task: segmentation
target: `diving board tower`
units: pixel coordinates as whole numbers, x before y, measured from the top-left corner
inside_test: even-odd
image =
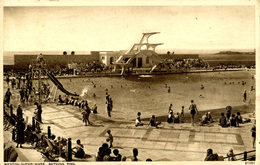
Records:
[[[168,67],[165,63],[163,59],[162,60],[156,52],[155,53],[155,48],[158,46],[164,44],[162,43],[149,43],[149,37],[155,34],[161,33],[159,32],[151,32],[149,33],[143,33],[143,35],[139,43],[134,44],[125,54],[120,56],[114,64],[122,68],[121,73],[121,75],[124,75],[126,70],[129,66],[131,62],[135,59],[137,55],[143,55],[149,57],[153,61],[154,65],[150,71],[151,72],[160,64],[162,63],[166,68],[168,72]]]
[[[43,69],[44,71],[47,67],[47,63],[45,59],[43,57],[41,53],[38,55],[37,56],[36,60],[32,60],[30,65],[29,68],[30,71],[32,75],[32,79],[37,78],[38,83],[37,84],[35,89],[36,91],[35,90],[36,95],[33,97],[36,97],[35,99],[39,102],[37,103],[40,104],[42,103],[42,91],[41,87],[42,85],[42,81]],[[38,99],[37,97],[38,96]]]

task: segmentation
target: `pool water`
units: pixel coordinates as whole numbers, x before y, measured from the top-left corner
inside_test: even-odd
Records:
[[[150,77],[145,76],[121,77],[102,77],[59,79],[59,81],[63,84],[64,88],[71,92],[75,92],[81,95],[78,99],[87,99],[91,108],[95,102],[97,105],[99,114],[106,116],[106,101],[105,94],[107,89],[113,101],[113,106],[112,117],[117,119],[132,120],[136,118],[137,112],[141,112],[143,118],[153,115],[160,116],[167,115],[169,104],[172,103],[174,112],[181,112],[181,106],[185,106],[185,112],[188,112],[188,108],[191,100],[193,100],[197,105],[199,111],[204,111],[221,108],[225,108],[227,105],[236,106],[241,106],[248,103],[243,102],[243,93],[245,89],[247,90],[248,100],[251,99],[255,100],[255,91],[250,92],[251,86],[255,86],[255,79],[253,79],[254,72],[250,71],[227,71],[225,72],[190,73],[184,74],[160,75],[154,75]],[[166,92],[168,89],[165,84],[171,88],[171,93]],[[246,85],[241,84],[242,81],[246,81]],[[94,92],[96,94],[96,98],[92,97]],[[203,85],[205,89],[200,89],[201,85]],[[92,81],[97,86],[94,88]],[[64,95],[59,90],[58,94]],[[49,81],[52,87],[53,84]]]

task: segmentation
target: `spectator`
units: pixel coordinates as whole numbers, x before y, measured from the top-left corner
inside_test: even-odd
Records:
[[[42,109],[41,105],[37,102],[35,102],[34,105],[36,105],[37,108],[34,110],[37,110],[36,115],[36,119],[40,122],[42,123],[42,119],[41,115],[42,113]]]
[[[147,125],[150,126],[158,128],[158,125],[162,124],[160,123],[162,122],[156,122],[155,117],[155,115],[152,115],[152,119],[151,117],[149,124]]]
[[[232,148],[231,148],[227,154],[228,160],[229,161],[236,161],[236,158]]]
[[[96,155],[96,161],[103,161],[103,147],[99,147],[99,149]]]
[[[212,123],[213,121],[213,119],[210,112],[208,112],[207,115],[208,122]]]
[[[113,137],[110,130],[108,130],[107,133],[109,137],[105,140],[108,142],[110,142],[110,144],[109,148],[113,147],[112,142],[113,144]]]
[[[208,124],[208,113],[206,113],[202,116],[201,121],[201,125],[200,123],[201,126],[205,124]]]
[[[111,150],[109,147],[105,152],[105,154],[103,158],[103,161],[113,161],[114,159],[114,158],[110,156],[111,152]]]
[[[23,111],[20,104],[18,104],[17,113],[17,117],[18,119],[22,119],[23,117]]]
[[[10,80],[9,75],[7,75],[6,80],[8,86],[9,88],[9,84]]]
[[[84,158],[85,154],[84,150],[84,146],[82,145],[80,140],[77,140],[76,142],[77,144],[73,149],[75,156],[75,157],[80,158]]]
[[[8,106],[10,104],[10,100],[12,96],[12,92],[11,94],[10,89],[9,87],[7,91],[5,94],[5,104],[6,102]]]
[[[16,83],[14,77],[11,82],[12,90],[14,90]]]
[[[18,154],[15,149],[11,146],[7,147],[4,143],[4,162],[16,162],[18,155]]]
[[[180,116],[178,112],[177,111],[176,115],[173,115],[174,123],[180,123]]]
[[[92,112],[95,114],[97,114],[97,107],[95,103],[92,109]]]
[[[58,99],[58,103],[63,104],[64,102],[61,97],[61,95],[59,95]]]
[[[139,112],[137,113],[136,126],[135,124],[136,128],[138,126],[143,126],[143,123],[141,121],[140,115],[141,117],[141,112]]]
[[[255,148],[256,134],[256,121],[254,121],[254,123],[251,129],[253,141],[253,148]]]
[[[189,107],[189,108],[191,115],[191,120],[193,127],[194,125],[194,119],[196,112],[199,113],[197,109],[197,107],[193,100],[192,99]]]
[[[133,150],[133,158],[132,156],[131,161],[138,161],[138,157],[137,159],[138,154],[138,150],[139,149],[135,148]]]
[[[239,127],[239,123],[243,123],[243,119],[241,115],[240,116],[240,112],[237,112],[236,121],[237,119],[237,124]]]
[[[230,118],[230,126],[232,126],[236,127],[237,123],[237,121],[235,115],[236,114],[232,114],[232,116]]]
[[[84,125],[87,126],[87,124],[92,125],[89,120],[89,116],[91,112],[90,107],[89,109],[88,105],[85,106],[87,107],[83,110],[82,115]]]
[[[231,106],[227,106],[226,109],[227,110],[226,114],[228,121],[230,119],[232,107]]]
[[[216,154],[217,153],[213,154],[213,150],[212,149],[208,149],[207,152],[207,154],[204,160],[205,161],[218,161],[218,155]]]
[[[174,111],[170,110],[168,115],[167,122],[170,123],[168,124],[173,123],[173,112]]]
[[[184,118],[184,106],[182,106],[181,115],[182,118]]]
[[[22,148],[22,144],[24,144],[25,140],[25,132],[24,134],[25,126],[24,119],[22,118],[20,119],[18,119],[18,121],[16,125],[16,131],[17,139],[16,137],[17,146],[16,146],[18,149],[19,145],[19,143],[21,148]]]
[[[221,116],[219,120],[219,125],[223,127],[227,127],[227,121],[225,115],[224,117],[224,113],[221,113]]]
[[[114,161],[121,161],[122,157],[122,155],[118,153],[120,152],[116,149],[114,149],[113,152],[114,156],[115,154]]]

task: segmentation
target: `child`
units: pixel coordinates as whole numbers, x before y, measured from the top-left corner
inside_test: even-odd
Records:
[[[181,114],[180,115],[182,124],[184,121],[184,106],[182,106]]]
[[[141,112],[138,112],[137,114],[138,116],[136,120],[136,126],[135,124],[136,128],[138,126],[143,126],[143,123],[142,123],[140,118],[141,114]]]
[[[107,133],[109,137],[105,140],[108,142],[110,142],[110,147],[108,148],[112,148],[113,147],[112,142],[113,144],[113,137],[110,130],[108,130]]]

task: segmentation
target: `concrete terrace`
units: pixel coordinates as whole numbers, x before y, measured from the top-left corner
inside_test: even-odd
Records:
[[[131,156],[133,148],[138,148],[139,152],[138,158],[143,161],[150,157],[153,161],[202,161],[206,154],[207,148],[212,148],[217,154],[225,156],[230,148],[233,148],[235,153],[240,153],[246,151],[253,150],[250,130],[252,126],[252,122],[243,124],[239,127],[227,128],[222,128],[215,122],[208,126],[199,126],[199,123],[192,127],[190,123],[170,124],[163,122],[158,129],[146,126],[138,127],[134,127],[134,121],[126,121],[114,120],[114,118],[109,119],[100,114],[91,114],[90,119],[93,125],[91,126],[84,126],[81,120],[81,112],[75,107],[69,105],[43,104],[42,108],[43,112],[42,116],[44,124],[42,126],[43,132],[47,132],[47,127],[51,126],[51,133],[65,138],[72,138],[72,144],[74,145],[77,139],[80,139],[85,148],[85,152],[93,157],[86,160],[87,161],[94,161],[94,157],[98,149],[105,141],[107,137],[106,131],[110,129],[114,139],[113,147],[118,149],[123,156]],[[40,153],[33,149],[29,144],[25,144],[23,148],[18,148],[19,157],[18,161],[35,162],[43,161]],[[28,123],[32,122],[31,120],[34,115],[35,106],[31,106],[23,107],[25,117],[28,116]],[[4,136],[4,140],[15,145],[15,142],[10,142],[11,138],[11,131],[5,131]],[[249,114],[244,114],[243,117],[253,117]]]

